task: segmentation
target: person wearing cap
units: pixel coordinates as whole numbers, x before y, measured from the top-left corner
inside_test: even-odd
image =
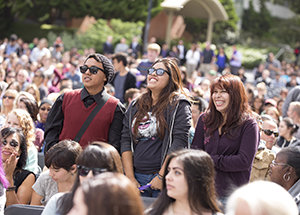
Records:
[[[103,96],[107,94],[104,89],[104,85],[112,80],[114,73],[114,68],[111,62],[104,56],[100,54],[90,54],[84,62],[84,65],[80,67],[84,88],[65,92],[65,93],[58,97],[48,115],[45,127],[45,153],[55,144],[64,139],[74,139],[82,126],[92,111],[102,100]],[[120,138],[122,127],[122,123],[125,111],[125,108],[118,99],[111,96],[96,115],[89,125],[79,141],[80,145],[84,148],[91,142],[96,141],[108,142],[118,150],[120,149]]]
[[[265,101],[264,110],[266,110],[270,107],[276,107],[277,109],[277,102],[273,99],[266,99]]]
[[[19,56],[21,51],[21,47],[20,46],[17,42],[18,38],[16,34],[12,34],[9,39],[9,41],[4,50],[4,57],[7,58],[11,55],[10,54],[14,52],[15,53]]]

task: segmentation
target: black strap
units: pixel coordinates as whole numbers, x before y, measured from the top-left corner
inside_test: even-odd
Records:
[[[103,107],[110,97],[104,90],[103,95],[103,96],[99,104],[97,104],[97,105],[90,114],[82,126],[74,139],[74,141],[79,142],[81,138],[87,129],[94,118],[100,110]]]

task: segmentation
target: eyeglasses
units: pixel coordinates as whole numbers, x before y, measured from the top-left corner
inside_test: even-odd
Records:
[[[47,108],[43,107],[39,109],[43,111],[47,110],[48,112],[52,109],[51,108]]]
[[[11,96],[4,95],[3,98],[4,99],[8,98],[9,99],[15,99],[15,97]]]
[[[38,75],[34,75],[34,77],[35,77],[37,78],[42,76]]]
[[[107,169],[103,168],[91,168],[79,165],[77,165],[79,175],[85,177],[88,175],[91,170],[92,170],[94,176],[102,173],[107,171]]]
[[[286,166],[290,166],[288,164],[282,163],[276,163],[275,160],[272,160],[271,165],[275,166],[279,165]]]
[[[271,130],[266,129],[262,129],[262,130],[267,136],[271,136],[273,133],[276,138],[277,136],[278,138],[279,134],[278,132],[275,132]]]
[[[157,76],[161,76],[166,72],[170,77],[170,73],[166,70],[161,68],[156,69],[154,68],[148,68],[148,74],[152,75],[155,71],[156,72]]]
[[[12,139],[9,143],[9,144],[10,146],[14,148],[20,145],[19,144],[17,141],[13,140]],[[6,139],[2,140],[1,141],[2,145],[5,146],[8,144],[8,141],[7,143]]]
[[[7,78],[15,78],[15,76],[7,76]]]
[[[90,70],[90,73],[94,75],[98,73],[98,70],[100,70],[104,73],[105,73],[103,69],[95,66],[87,67],[89,66],[83,65],[85,66],[80,66],[80,72],[83,74],[85,74],[88,69]]]

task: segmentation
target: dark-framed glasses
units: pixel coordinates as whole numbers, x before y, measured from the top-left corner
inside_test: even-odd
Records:
[[[276,138],[277,136],[278,138],[279,134],[278,132],[266,129],[262,129],[262,130],[267,136],[271,136],[273,133]]]
[[[47,110],[48,112],[52,109],[50,108],[48,108],[42,107],[39,109],[43,111]]]
[[[161,76],[166,72],[170,77],[170,73],[166,70],[161,68],[156,69],[151,67],[152,68],[148,68],[148,74],[152,75],[155,71],[157,75],[157,76]]]
[[[86,177],[89,173],[91,171],[92,171],[94,176],[102,173],[107,171],[107,169],[103,168],[94,168],[86,167],[81,165],[77,165],[78,172],[80,176]]]
[[[19,144],[16,140],[12,140],[8,143],[6,139],[2,140],[1,141],[2,145],[5,146],[8,144],[12,147],[15,148],[18,146],[19,146]]]
[[[90,70],[90,73],[94,75],[98,73],[98,70],[100,70],[104,73],[105,73],[103,69],[96,66],[93,66],[89,67],[85,65],[78,67],[80,68],[80,72],[83,74],[85,74],[88,69]]]

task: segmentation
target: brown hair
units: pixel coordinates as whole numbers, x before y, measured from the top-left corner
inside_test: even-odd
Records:
[[[150,89],[146,87],[146,91],[137,99],[137,107],[138,111],[134,117],[136,119],[133,128],[133,135],[138,138],[138,127],[141,122],[145,116],[149,119],[148,111],[152,108],[152,113],[156,116],[157,122],[157,132],[160,138],[162,139],[164,135],[164,129],[168,129],[167,124],[165,117],[167,106],[171,104],[174,108],[178,101],[176,98],[178,98],[180,94],[186,95],[182,87],[181,74],[175,59],[171,59],[163,58],[164,59],[159,59],[154,62],[151,67],[158,63],[163,63],[169,73],[170,73],[168,85],[163,89],[158,97],[159,99],[153,107],[152,93]]]
[[[224,119],[222,115],[216,108],[213,101],[212,97],[215,90],[217,88],[225,89],[229,95],[230,99],[229,103],[227,107],[227,112],[226,121],[222,128],[221,134],[228,132],[230,136],[233,136],[235,128],[239,127],[245,120],[249,118],[249,116],[253,116],[252,112],[248,103],[247,95],[246,94],[245,89],[242,82],[239,77],[230,74],[226,74],[216,78],[211,86],[211,95],[208,109],[207,113],[205,117],[205,124],[208,129],[209,135],[212,136],[213,132],[217,129],[224,123]]]

